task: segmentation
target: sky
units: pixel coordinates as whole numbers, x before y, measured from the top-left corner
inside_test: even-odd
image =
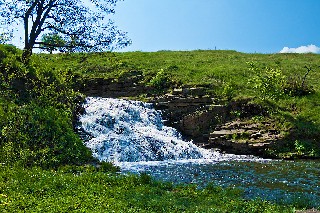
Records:
[[[320,0],[125,0],[118,2],[116,9],[116,13],[112,18],[120,29],[127,32],[132,41],[132,45],[120,51],[142,51],[177,50],[219,49],[224,50],[234,50],[247,53],[308,52],[320,53]]]

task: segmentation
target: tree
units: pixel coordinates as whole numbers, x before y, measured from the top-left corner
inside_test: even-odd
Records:
[[[40,45],[40,48],[49,51],[51,55],[53,51],[58,50],[61,52],[65,51],[64,50],[65,45],[66,47],[66,42],[57,34],[53,34],[49,33],[51,34],[44,34],[41,39],[41,42],[44,43]]]
[[[0,44],[4,44],[8,42],[9,41],[11,36],[12,36],[10,33],[6,32],[1,32],[0,35]]]
[[[43,40],[38,40],[42,34],[50,33],[59,36],[65,43],[64,48],[71,48],[75,51],[95,51],[110,50],[129,45],[130,41],[127,37],[125,32],[118,30],[113,21],[107,18],[108,14],[113,14],[117,2],[122,0],[33,0],[0,0],[0,12],[1,24],[8,27],[23,23],[24,29],[24,48],[23,59],[27,60],[32,53],[32,49],[47,45],[51,46],[54,45]]]

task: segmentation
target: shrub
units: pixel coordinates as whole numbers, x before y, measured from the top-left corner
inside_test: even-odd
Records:
[[[295,76],[289,77],[284,88],[285,93],[291,96],[302,96],[315,93],[315,92],[314,88],[306,83],[306,79],[312,68],[308,66],[304,66],[307,70],[304,76],[305,77]]]
[[[271,68],[267,67],[263,69],[259,69],[254,62],[249,62],[250,70],[259,74],[250,80],[250,83],[252,83],[254,89],[258,92],[262,100],[268,99],[277,100],[286,96],[286,95],[293,96],[303,96],[315,93],[315,91],[312,86],[308,85],[306,82],[306,78],[312,69],[311,67],[305,66],[307,71],[303,77],[297,76],[293,76],[289,77],[285,76],[280,68]]]
[[[276,68],[277,69],[271,68],[265,68],[261,74],[259,76],[259,74],[251,80],[253,84],[253,88],[258,92],[260,97],[264,100],[267,99],[277,100],[281,98],[285,95],[284,90],[285,80],[285,76],[280,69]]]
[[[312,86],[306,85],[307,84],[302,85],[301,82],[302,81],[301,78],[294,76],[290,77],[289,77],[285,85],[284,86],[284,90],[285,94],[287,94],[291,96],[303,96],[315,93],[315,91]]]
[[[80,164],[86,162],[90,159],[91,154],[77,135],[73,131],[71,119],[69,114],[63,110],[56,109],[50,106],[44,108],[38,106],[34,103],[24,106],[17,106],[6,109],[7,113],[6,118],[1,127],[0,152],[0,159],[2,163],[12,163],[19,162],[26,166],[38,165],[44,167],[55,167],[64,164]]]
[[[72,90],[73,81],[71,73],[68,71],[52,69],[44,63],[40,64],[33,61],[27,66],[22,63],[17,55],[13,47],[9,47],[0,45],[0,85],[1,89],[0,98],[0,163],[12,164],[18,162],[25,166],[29,166],[38,165],[44,167],[56,167],[62,164],[79,164],[92,160],[91,153],[84,145],[77,134],[73,130],[72,122],[75,105],[75,100],[78,94]]]
[[[162,69],[150,80],[149,85],[150,86],[154,87],[159,92],[164,90],[169,87],[171,83],[170,80],[169,76],[167,75],[163,69]]]
[[[223,85],[222,96],[224,97],[228,100],[232,100],[232,99],[235,95],[236,90],[234,85],[230,82],[225,83]]]

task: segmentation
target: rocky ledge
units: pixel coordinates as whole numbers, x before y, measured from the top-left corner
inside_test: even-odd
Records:
[[[208,143],[203,144],[203,148],[215,148],[217,147],[223,150],[227,150],[231,153],[243,154],[247,154],[264,155],[265,150],[271,147],[274,142],[282,138],[280,132],[273,128],[270,123],[265,122],[259,123],[252,123],[251,121],[247,121],[235,120],[216,127],[214,131],[210,133]]]

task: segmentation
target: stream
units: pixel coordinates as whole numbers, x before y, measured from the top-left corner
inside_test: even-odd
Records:
[[[83,106],[86,112],[79,117],[79,124],[78,129],[86,146],[92,150],[93,156],[101,161],[110,161],[121,167],[121,173],[147,173],[157,180],[168,181],[177,184],[195,184],[199,187],[204,187],[210,184],[226,187],[238,188],[242,190],[244,198],[249,199],[259,198],[283,204],[301,203],[310,208],[320,208],[320,161],[289,161],[262,159],[252,156],[227,154],[223,154],[216,151],[202,149],[196,146],[190,141],[183,141],[180,133],[173,128],[164,125],[161,116],[161,112],[154,109],[152,104],[141,102],[107,98],[99,98],[87,97]]]

